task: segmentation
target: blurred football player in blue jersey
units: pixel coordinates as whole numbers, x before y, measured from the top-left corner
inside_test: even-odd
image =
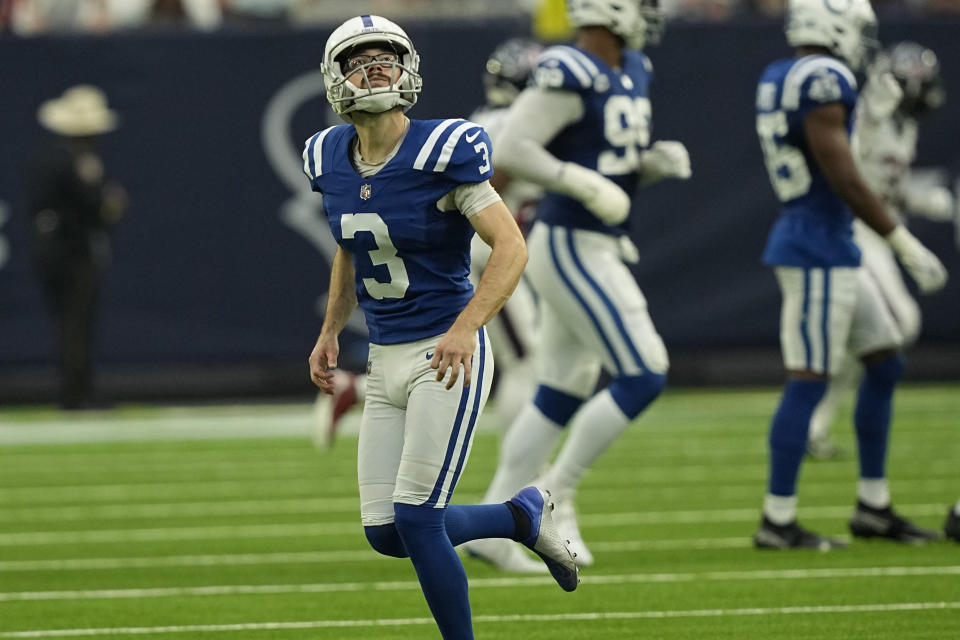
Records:
[[[915,526],[892,510],[885,466],[894,390],[904,367],[899,351],[903,338],[875,283],[861,267],[861,254],[853,239],[854,215],[885,239],[924,293],[942,288],[947,275],[941,262],[889,214],[858,172],[849,141],[858,91],[853,71],[863,68],[875,43],[876,19],[868,0],[852,0],[844,5],[817,0],[790,0],[785,30],[787,42],[796,49],[796,57],[773,62],[763,71],[756,94],[757,130],[771,184],[783,207],[772,229],[763,256],[764,263],[773,267],[782,292],[781,347],[788,380],[769,432],[770,471],[761,524],[754,536],[754,544],[761,548],[816,548],[825,550],[844,546],[840,541],[809,532],[797,523],[796,484],[806,445],[810,418],[848,350],[865,365],[854,415],[860,467],[856,506],[848,527],[856,537],[883,537],[916,544],[936,537],[935,533]]]
[[[661,17],[654,3],[643,0],[570,0],[569,15],[577,30],[575,46],[550,46],[541,56],[530,86],[516,99],[498,143],[497,164],[516,177],[542,185],[547,191],[537,210],[537,221],[528,237],[530,260],[526,274],[540,299],[540,343],[537,353],[537,392],[509,429],[502,443],[498,468],[484,501],[497,502],[534,480],[564,429],[570,432],[557,457],[538,482],[552,491],[558,504],[554,516],[563,535],[569,537],[579,565],[593,563],[579,532],[573,509],[574,493],[584,472],[664,389],[668,364],[667,351],[648,314],[646,301],[626,262],[636,261],[636,248],[627,237],[631,197],[638,186],[669,177],[690,178],[689,154],[679,141],[660,141],[651,145],[650,60],[640,51],[646,44],[655,44],[661,35]],[[595,394],[601,368],[614,379],[606,389]]]
[[[510,424],[533,393],[535,387],[532,356],[536,345],[536,304],[534,295],[525,278],[521,278],[510,298],[488,326],[497,364],[497,379],[491,398],[497,413],[497,422],[504,427]],[[483,78],[485,104],[470,115],[469,119],[483,126],[492,139],[496,139],[503,129],[510,106],[527,84],[543,47],[537,41],[525,38],[512,38],[496,46],[486,62]],[[495,156],[494,161],[495,174],[490,181],[514,216],[522,231],[528,230],[535,216],[536,206],[543,194],[543,188],[536,184],[515,178],[501,168]],[[471,250],[472,279],[476,282],[484,268],[490,252],[488,245],[475,235]]]
[[[305,144],[303,168],[314,190],[323,195],[323,206],[339,248],[332,265],[327,309],[321,331],[309,360],[310,377],[323,392],[331,393],[339,351],[338,336],[357,303],[363,309],[370,336],[367,388],[358,444],[358,477],[362,523],[371,546],[382,554],[411,559],[427,602],[444,638],[473,638],[466,574],[453,546],[477,538],[502,537],[520,541],[540,556],[565,591],[577,588],[577,569],[551,518],[548,492],[529,486],[499,505],[448,505],[467,460],[477,420],[489,392],[493,363],[484,326],[510,295],[527,261],[524,240],[508,209],[491,185],[491,144],[482,126],[460,119],[417,121],[404,116],[421,91],[418,53],[402,28],[379,16],[362,15],[346,21],[328,38],[321,68],[329,102],[348,124],[331,127],[311,136]],[[469,281],[469,245],[475,231],[493,249],[476,290]]]
[[[487,326],[497,368],[497,376],[489,399],[496,413],[496,424],[505,431],[532,396],[536,387],[534,356],[537,345],[537,318],[536,297],[526,278],[521,278],[510,298]],[[528,83],[544,46],[530,38],[514,37],[498,44],[487,59],[482,76],[485,102],[468,118],[484,127],[490,137],[495,139],[503,130],[510,106]],[[490,180],[524,233],[531,226],[535,217],[537,203],[543,197],[543,187],[534,183],[515,178],[501,168],[495,158],[495,172]],[[502,570],[531,573],[546,572],[544,564],[530,557],[520,546],[497,539],[468,542],[464,547],[467,552],[493,564]],[[478,236],[474,236],[471,248],[471,279],[477,283],[490,255],[490,247]]]
[[[879,196],[889,214],[899,221],[908,216],[920,216],[932,221],[952,222],[954,217],[954,198],[948,188],[915,174],[911,167],[917,152],[919,121],[924,115],[940,108],[946,99],[940,79],[939,60],[933,51],[915,42],[901,42],[890,47],[868,67],[866,83],[857,101],[853,145],[858,166],[869,187]],[[906,285],[895,257],[888,243],[859,219],[854,219],[854,240],[862,253],[862,265],[870,273],[893,314],[906,347],[915,342],[921,330],[921,309]],[[862,367],[856,358],[847,357],[814,413],[808,439],[808,453],[817,458],[831,458],[837,454],[828,429],[834,418],[839,402],[855,389],[862,377]]]

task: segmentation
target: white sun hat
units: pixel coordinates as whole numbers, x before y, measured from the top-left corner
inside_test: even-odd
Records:
[[[37,112],[38,121],[47,129],[55,133],[66,136],[87,136],[103,134],[115,129],[118,124],[118,115],[108,107],[106,96],[103,91],[93,85],[77,85],[66,90],[62,96],[43,102]]]

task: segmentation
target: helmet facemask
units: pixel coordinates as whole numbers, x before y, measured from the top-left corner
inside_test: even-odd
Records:
[[[418,72],[419,59],[412,42],[398,25],[377,16],[361,16],[347,21],[332,34],[327,42],[322,70],[327,91],[327,98],[335,111],[348,121],[354,120],[350,114],[357,112],[382,113],[400,105],[405,112],[416,102],[422,87],[422,79]],[[345,69],[347,60],[369,48],[396,55],[396,61],[386,61],[372,60],[351,69]],[[374,67],[381,67],[393,80],[388,86],[371,87],[369,74]],[[351,76],[356,81],[359,73],[359,86],[350,81]]]

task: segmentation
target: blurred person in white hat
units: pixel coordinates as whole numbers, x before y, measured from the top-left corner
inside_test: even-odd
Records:
[[[30,248],[35,271],[51,309],[58,352],[61,406],[66,409],[88,408],[94,405],[92,357],[100,283],[110,259],[108,229],[119,221],[127,205],[127,196],[122,187],[106,179],[103,161],[96,151],[96,138],[118,127],[119,117],[108,105],[104,91],[90,85],[79,85],[67,89],[62,96],[42,102],[37,113],[39,123],[56,137],[48,143],[41,145],[28,163],[25,172],[25,197],[29,219]]]

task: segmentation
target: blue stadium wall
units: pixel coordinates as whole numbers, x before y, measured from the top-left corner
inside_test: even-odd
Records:
[[[97,354],[102,383],[120,398],[309,392],[305,363],[318,331],[333,247],[321,210],[299,169],[302,140],[337,120],[324,101],[318,68],[327,28],[270,33],[157,34],[86,38],[0,39],[0,403],[43,400],[53,396],[51,326],[26,253],[20,177],[24,159],[44,135],[35,118],[36,105],[75,83],[88,82],[105,88],[123,124],[101,147],[110,173],[130,191],[131,208],[113,235],[114,260],[105,280]],[[756,79],[767,61],[789,55],[778,24],[765,22],[715,25],[671,25],[663,45],[649,52],[655,67],[654,138],[682,139],[690,150],[695,176],[688,182],[667,182],[645,190],[636,198],[633,235],[643,257],[636,270],[655,321],[673,355],[675,382],[778,382],[780,372],[777,345],[779,295],[772,275],[758,258],[778,205],[768,184],[754,132],[753,101]],[[421,53],[424,93],[410,115],[420,118],[467,116],[481,101],[480,74],[486,54],[503,38],[524,33],[523,24],[492,22],[463,24],[429,23],[407,25]],[[912,38],[941,52],[949,106],[927,120],[921,134],[918,166],[944,166],[952,179],[960,175],[960,63],[960,19],[886,24],[882,33],[885,41]],[[957,227],[916,221],[912,229],[947,262],[954,278],[943,293],[921,300],[926,324],[912,371],[918,377],[960,378],[960,262]],[[344,363],[360,367],[366,355],[362,327],[344,336]]]

